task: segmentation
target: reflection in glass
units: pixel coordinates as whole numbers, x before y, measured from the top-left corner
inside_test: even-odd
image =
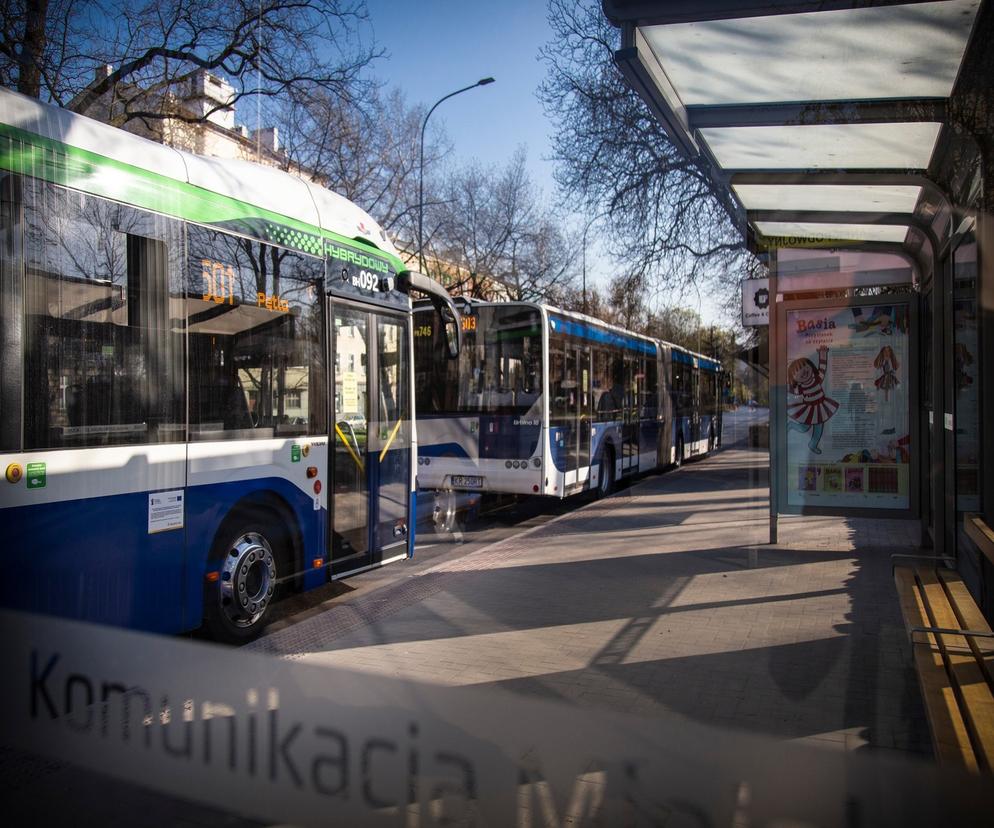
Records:
[[[418,370],[417,409],[420,414],[467,413],[511,414],[525,415],[538,403],[541,392],[541,359],[542,345],[540,313],[534,308],[476,307],[462,319],[462,349],[458,360],[446,359],[444,332],[437,312],[419,311],[415,317],[415,347],[419,356],[415,361]]]
[[[980,377],[977,318],[977,244],[973,233],[957,247],[954,254],[953,343],[953,369],[955,464],[957,527],[962,525],[964,512],[978,511],[980,507],[979,473],[980,453],[979,391]]]
[[[400,320],[377,317],[378,406],[376,456],[378,467],[378,492],[376,545],[378,550],[405,542],[408,534],[408,505],[410,489],[410,457],[411,421],[409,380],[410,360],[408,353],[406,324]]]
[[[324,433],[324,367],[320,296],[321,262],[283,249],[207,229],[190,227],[187,278],[187,324],[190,352],[190,410],[191,438],[203,440],[284,437]]]
[[[368,452],[368,380],[366,369],[368,363],[367,314],[347,309],[335,309],[333,324],[335,370],[333,540],[332,559],[339,561],[365,554],[368,548],[368,488],[367,484]]]
[[[182,441],[185,436],[183,386],[183,335],[172,327],[171,318],[180,288],[176,269],[182,247],[179,223],[49,184],[24,179],[25,328],[25,398],[32,402],[25,408],[24,447],[30,449],[154,443]]]

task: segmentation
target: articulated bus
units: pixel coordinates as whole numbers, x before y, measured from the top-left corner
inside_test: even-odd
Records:
[[[450,301],[441,286],[407,270],[377,223],[346,199],[287,173],[245,162],[210,159],[187,154],[0,89],[0,327],[3,341],[0,365],[0,517],[4,531],[0,601],[3,606],[170,634],[206,625],[219,639],[246,640],[256,635],[280,592],[305,588],[412,555],[414,540],[415,437],[410,289],[429,294],[441,306]]]
[[[462,343],[458,360],[446,360],[447,340],[439,310],[418,305],[414,314],[416,393],[419,428],[418,486],[448,491],[471,490],[563,497],[592,488],[606,495],[623,478],[708,453],[721,441],[721,419],[719,401],[720,365],[716,361],[680,347],[629,332],[584,315],[529,302],[485,303],[470,301],[461,310]]]

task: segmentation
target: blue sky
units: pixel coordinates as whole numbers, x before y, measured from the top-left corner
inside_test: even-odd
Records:
[[[373,36],[389,56],[375,63],[374,75],[405,93],[408,103],[429,106],[445,94],[491,75],[497,82],[463,93],[442,104],[431,117],[431,123],[443,124],[452,143],[453,159],[457,163],[476,159],[489,164],[505,164],[519,145],[526,145],[531,176],[547,198],[554,196],[553,165],[548,160],[552,127],[534,93],[546,72],[537,55],[550,36],[543,0],[508,0],[498,3],[481,3],[464,0],[367,0]]]
[[[549,204],[557,198],[551,159],[553,128],[535,94],[547,71],[539,56],[539,50],[553,37],[546,16],[546,0],[507,0],[483,3],[478,0],[366,0],[374,39],[389,54],[375,63],[374,76],[404,93],[409,105],[422,104],[429,106],[446,94],[491,75],[496,83],[468,91],[443,103],[432,115],[430,124],[443,124],[452,144],[451,161],[458,165],[474,159],[499,166],[507,162],[519,145],[526,147],[530,174]],[[611,278],[609,259],[591,231],[586,255],[588,287],[605,288]],[[709,322],[716,318],[716,309],[708,297],[684,300]],[[569,221],[575,230],[581,230],[586,219],[579,214]]]

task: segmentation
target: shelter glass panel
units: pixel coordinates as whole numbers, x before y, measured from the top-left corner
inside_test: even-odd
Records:
[[[973,233],[956,248],[953,257],[954,274],[953,329],[955,475],[957,526],[962,526],[963,513],[979,511],[981,503],[980,445],[980,386],[983,375],[980,364],[981,356],[978,343],[977,282],[977,243]]]

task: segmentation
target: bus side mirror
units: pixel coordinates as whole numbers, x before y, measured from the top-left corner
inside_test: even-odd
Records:
[[[457,359],[459,355],[461,340],[459,322],[455,319],[446,318],[443,312],[444,333],[447,350],[447,355],[449,359]]]
[[[457,359],[461,349],[461,320],[460,315],[451,297],[439,283],[420,273],[408,270],[398,274],[398,286],[407,293],[411,288],[427,295],[432,304],[438,312],[444,327],[448,359]]]

